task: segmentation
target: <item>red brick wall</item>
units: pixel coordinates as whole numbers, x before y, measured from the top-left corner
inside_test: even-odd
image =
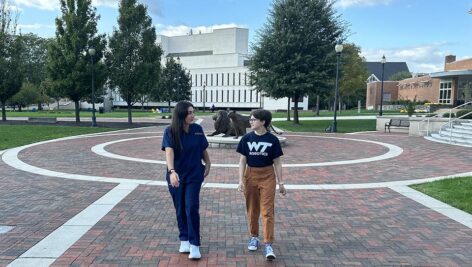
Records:
[[[416,101],[423,101],[428,100],[429,102],[436,103],[438,102],[439,94],[439,79],[433,78],[429,76],[424,76],[420,77],[406,79],[399,81],[398,94],[398,99],[402,99],[407,100],[407,99],[412,100],[416,97]]]
[[[381,86],[381,82],[375,82],[371,83],[367,83],[366,101],[366,108],[373,106],[376,110],[378,105],[380,105]],[[384,81],[384,94],[386,93],[390,93],[391,95],[391,100],[396,100],[398,97],[398,88],[397,86],[398,82],[396,81]]]
[[[468,59],[467,59],[456,61],[449,63],[445,63],[445,71],[456,70],[472,69],[472,58]]]

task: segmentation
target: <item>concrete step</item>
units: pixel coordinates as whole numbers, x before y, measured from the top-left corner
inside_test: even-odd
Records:
[[[440,134],[434,133],[431,136],[431,138],[440,142],[448,143],[451,142],[455,144],[463,145],[468,146],[472,146],[472,140],[465,140],[461,139],[453,138],[452,139],[447,136],[441,136]]]
[[[469,132],[463,133],[455,131],[443,130],[438,132],[439,135],[449,137],[450,137],[452,132],[452,138],[457,138],[469,140],[469,139],[472,140],[472,133],[467,133]]]
[[[472,134],[472,129],[462,127],[462,126],[457,125],[452,128],[452,132],[459,133],[468,134]],[[450,128],[449,127],[445,127],[447,128],[442,129],[442,131],[450,131]]]

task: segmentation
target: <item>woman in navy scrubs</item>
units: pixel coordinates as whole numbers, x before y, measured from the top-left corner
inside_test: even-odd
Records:
[[[201,126],[193,123],[194,119],[194,107],[190,102],[184,101],[179,101],[174,110],[171,125],[165,129],[162,144],[162,150],[166,153],[167,173],[166,178],[175,208],[179,232],[179,238],[181,242],[179,252],[184,253],[189,253],[189,259],[201,259],[200,248],[200,226],[199,203],[199,197],[201,186],[205,177],[209,174],[211,164],[208,152],[207,151],[208,143]],[[203,159],[205,165],[201,164]]]

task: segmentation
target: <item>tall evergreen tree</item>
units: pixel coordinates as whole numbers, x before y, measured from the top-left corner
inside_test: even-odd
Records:
[[[150,94],[158,85],[160,69],[160,60],[162,53],[160,46],[156,44],[156,33],[155,29],[152,25],[152,20],[147,13],[147,8],[141,4],[137,4],[137,0],[121,0],[119,10],[118,29],[115,29],[109,41],[109,51],[106,56],[107,65],[109,66],[110,78],[109,82],[111,87],[117,87],[123,100],[127,103],[128,113],[128,123],[132,123],[131,107],[138,102],[143,95]]]
[[[257,90],[262,91],[273,98],[289,97],[294,100],[294,123],[299,125],[298,112],[298,100],[310,93],[321,89],[326,90],[335,74],[335,58],[334,47],[337,41],[341,39],[345,28],[344,24],[333,8],[334,1],[326,0],[274,0],[267,23],[258,33],[258,40],[253,47],[254,55],[251,61],[250,68],[254,75],[254,84]]]
[[[171,106],[171,102],[174,101],[189,100],[191,96],[191,78],[190,73],[186,71],[186,70],[178,60],[177,61],[171,57],[166,60],[165,68],[162,71],[160,85],[159,84],[160,100],[168,102],[169,111]]]
[[[2,121],[6,121],[6,101],[19,92],[23,81],[22,64],[22,58],[23,44],[20,36],[16,36],[16,29],[18,16],[12,13],[11,7],[8,0],[0,0],[0,102],[2,110]]]
[[[96,14],[96,8],[92,7],[91,0],[60,0],[61,10],[61,17],[56,18],[56,36],[54,42],[52,42],[48,50],[48,62],[47,66],[48,74],[53,84],[53,87],[61,90],[63,94],[75,103],[75,108],[76,122],[80,122],[80,100],[90,100],[92,91],[91,86],[91,71],[90,56],[87,51],[91,48],[95,49],[95,55],[93,55],[95,83],[98,92],[100,88],[102,88],[106,80],[106,72],[104,64],[101,61],[106,45],[105,35],[97,35],[97,22],[99,18]]]

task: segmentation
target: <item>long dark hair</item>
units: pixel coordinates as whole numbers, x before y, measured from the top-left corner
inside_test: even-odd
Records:
[[[176,149],[175,153],[176,153],[180,152],[183,148],[180,139],[180,137],[184,130],[184,126],[185,118],[187,117],[188,113],[188,109],[189,107],[193,107],[193,104],[187,101],[181,101],[176,104],[176,105],[173,112],[172,118],[172,122],[170,128],[170,133],[172,141],[173,144]]]

